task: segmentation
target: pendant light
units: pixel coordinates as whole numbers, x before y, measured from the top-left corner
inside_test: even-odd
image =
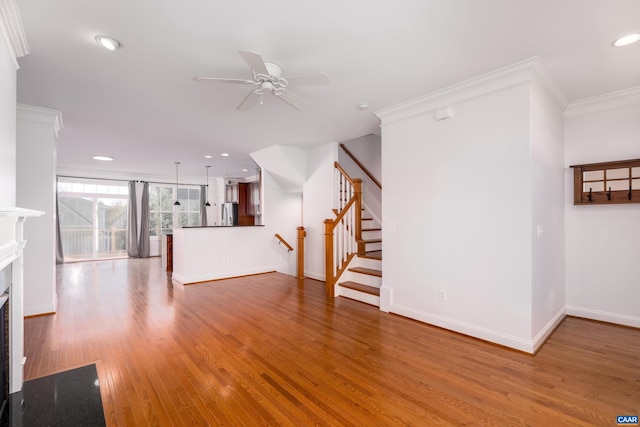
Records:
[[[181,204],[178,199],[178,169],[180,162],[175,162],[176,168],[176,201],[174,202],[174,206],[180,206]]]
[[[204,205],[205,207],[209,207],[211,206],[208,200],[209,187],[208,180],[208,173],[210,166],[208,165],[206,165],[206,174],[207,178],[206,183],[206,202]]]

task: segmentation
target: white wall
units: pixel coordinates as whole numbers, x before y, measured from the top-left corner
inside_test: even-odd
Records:
[[[17,165],[16,183],[17,193],[16,197],[18,206],[29,209],[44,211],[44,215],[33,219],[25,230],[25,237],[28,242],[24,252],[25,265],[32,266],[24,270],[24,315],[31,315],[55,312],[57,303],[55,266],[55,247],[56,243],[55,230],[55,195],[56,133],[61,125],[61,115],[59,111],[35,107],[20,105],[17,114],[17,149],[16,153]]]
[[[565,277],[564,260],[564,178],[564,119],[562,109],[557,106],[540,87],[533,85],[531,93],[530,105],[531,141],[531,155],[532,173],[531,177],[532,197],[532,222],[531,226],[532,248],[532,327],[531,335],[534,339],[534,347],[540,345],[564,317],[565,303],[564,281]]]
[[[334,163],[338,158],[338,143],[331,142],[307,149],[307,167],[308,177],[303,186],[302,219],[306,231],[305,246],[305,276],[320,280],[325,280],[325,234],[324,220],[336,218],[333,212],[333,201]]]
[[[347,148],[367,169],[381,184],[382,182],[381,138],[379,135],[371,134],[343,142]],[[363,202],[371,215],[375,218],[377,222],[381,223],[382,219],[382,211],[381,202],[382,192],[377,186],[341,148],[339,151],[339,162],[342,168],[353,178],[361,178],[363,181]]]
[[[0,207],[16,207],[16,162],[16,75],[17,65],[16,60],[4,37],[0,36]]]
[[[269,172],[263,171],[265,226],[193,228],[179,228],[174,230],[174,265],[173,278],[182,284],[271,271],[276,271],[291,275],[296,275],[296,251],[290,252],[274,237],[277,232],[296,249],[297,229],[301,207],[300,195],[287,193],[278,185]]]
[[[632,326],[640,328],[640,277],[638,273],[638,260],[640,236],[640,204],[616,205],[573,205],[573,170],[567,167],[571,165],[640,158],[640,87],[625,92],[575,103],[569,106],[565,122],[565,186],[566,246],[566,288],[567,310],[569,314]]]
[[[489,340],[516,347],[530,338],[531,328],[531,206],[529,144],[529,89],[526,83],[455,104],[455,116],[448,120],[434,122],[433,111],[382,125],[382,166],[385,179],[383,195],[383,284],[393,290],[390,311]],[[446,291],[447,301],[439,301],[439,290]]]

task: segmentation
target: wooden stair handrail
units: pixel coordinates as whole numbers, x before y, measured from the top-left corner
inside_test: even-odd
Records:
[[[377,186],[381,191],[382,188],[381,184],[372,174],[348,149],[345,145],[346,144],[341,143],[340,146],[345,152],[360,168]]]
[[[281,243],[285,245],[287,248],[289,253],[290,252],[294,250],[294,249],[291,245],[284,240],[280,235],[276,233],[275,236],[279,241],[279,243]]]
[[[339,164],[337,161],[334,161],[334,167],[339,170],[344,177],[352,184],[350,185],[354,185],[354,181],[348,174]]]
[[[357,244],[357,253],[364,251],[364,246],[360,242],[362,241],[361,230],[362,184],[362,180],[358,178],[352,180],[354,187],[354,194],[335,219],[325,219],[325,276],[327,297],[335,297],[335,284],[338,278],[346,268],[349,262],[355,255],[355,253],[349,253],[345,262],[339,266],[334,266],[334,232],[336,227],[343,222],[344,217],[350,209],[354,209],[354,222],[355,228],[354,233],[354,237]],[[348,176],[336,162],[336,166],[349,180]],[[338,269],[334,276],[334,267]]]

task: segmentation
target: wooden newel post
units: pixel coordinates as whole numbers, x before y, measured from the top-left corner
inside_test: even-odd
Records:
[[[333,233],[334,221],[330,219],[325,219],[324,223],[325,225],[325,269],[326,293],[328,297],[334,297],[335,295],[334,289],[333,264],[333,260],[334,256],[333,252],[334,238]]]
[[[305,229],[302,225],[297,228],[297,245],[298,249],[297,260],[297,274],[296,279],[304,279],[304,239],[306,235]]]

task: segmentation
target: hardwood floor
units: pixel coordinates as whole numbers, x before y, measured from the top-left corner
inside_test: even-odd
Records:
[[[346,299],[326,300],[324,283],[311,280],[300,282],[292,277],[276,273],[185,286],[173,286],[155,258],[67,264],[58,268],[59,314],[26,319],[26,380],[96,362],[106,419],[109,426],[200,425],[284,425],[299,426],[316,425],[377,426],[400,425],[512,425],[559,426],[616,425],[616,415],[640,415],[640,330],[568,317],[535,357],[382,312],[374,307]]]

